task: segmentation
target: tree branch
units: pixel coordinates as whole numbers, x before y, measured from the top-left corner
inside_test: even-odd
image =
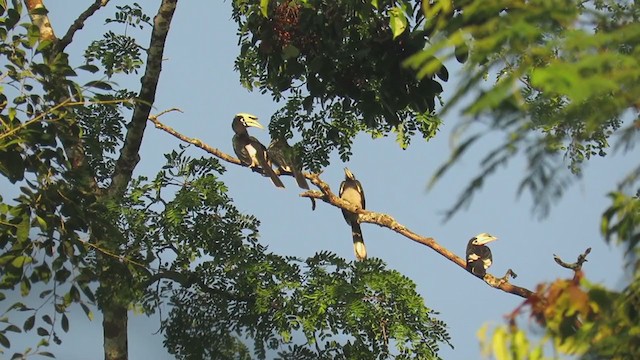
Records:
[[[158,82],[162,67],[162,61],[165,43],[175,9],[177,5],[177,0],[163,0],[155,17],[150,42],[145,73],[141,80],[141,88],[131,121],[127,124],[128,129],[120,155],[116,163],[111,183],[108,190],[110,195],[117,195],[124,192],[140,159],[139,152],[150,111],[155,99]]]
[[[155,115],[150,115],[148,120],[154,123],[155,127],[166,132],[182,141],[193,145],[200,148],[216,157],[229,163],[241,166],[248,167],[248,165],[244,164],[238,159],[206,144],[202,140],[186,136],[180,133],[174,129],[160,122],[159,117],[166,113],[173,111],[183,112],[177,108],[172,108]],[[293,176],[292,172],[278,171],[278,175],[284,175]],[[252,168],[252,171],[265,175],[263,170],[259,168]]]
[[[28,10],[31,21],[35,25],[39,28],[40,34],[40,41],[44,41],[47,40],[51,41],[55,41],[56,39],[54,31],[47,14],[46,13],[46,9],[44,5],[42,0],[23,0]]]
[[[156,115],[149,116],[148,120],[154,123],[155,127],[166,132],[182,141],[193,145],[198,147],[211,154],[212,154],[220,159],[233,164],[246,166],[240,162],[240,160],[223,152],[204,143],[199,139],[186,136],[178,132],[172,128],[162,123],[158,120],[159,116],[171,111],[176,111],[183,112],[177,108],[173,108]]]
[[[318,199],[336,207],[359,214],[359,222],[375,224],[389,229],[407,238],[432,249],[466,271],[466,261],[447,249],[438,244],[434,238],[421,236],[399,223],[389,215],[362,209],[343,200],[334,194],[329,185],[320,179],[319,174],[303,173],[304,177],[321,190],[311,190],[303,192],[299,196],[314,199]],[[184,136],[173,129],[163,124],[158,120],[158,116],[153,116],[148,119],[154,123],[156,127],[185,142],[192,144],[217,157],[222,160],[238,165],[242,165],[239,160],[217,149],[204,144],[201,140]],[[483,279],[490,286],[527,299],[533,292],[525,288],[516,286],[508,282],[509,276],[516,274],[510,269],[504,277],[499,278],[487,273]]]
[[[308,179],[321,190],[319,191],[308,191],[300,195],[303,197],[315,198],[342,209],[359,214],[359,222],[375,224],[379,226],[387,228],[403,236],[420,244],[427,246],[454,263],[466,271],[466,261],[436,242],[435,238],[422,236],[412,231],[398,222],[390,215],[363,209],[353,205],[341,199],[332,192],[328,184],[322,181],[317,174],[305,174]],[[487,273],[483,279],[488,285],[506,292],[526,298],[533,294],[531,290],[513,285],[508,282],[508,275],[504,277],[499,278]],[[508,274],[514,274],[511,270]]]
[[[83,28],[86,20],[93,15],[96,11],[102,7],[106,6],[109,0],[97,0],[92,4],[83,12],[80,15],[73,23],[69,28],[66,33],[58,42],[56,46],[58,52],[62,52],[72,41],[74,34],[79,30]]]
[[[570,269],[574,271],[580,271],[582,267],[583,263],[587,261],[586,256],[591,252],[591,248],[587,248],[584,253],[579,255],[576,262],[574,263],[567,263],[563,261],[560,257],[554,254],[553,257],[556,263],[565,268]]]
[[[197,274],[190,272],[186,273],[169,270],[163,270],[152,275],[144,282],[143,286],[145,287],[149,286],[158,281],[163,279],[177,282],[185,288],[188,288],[195,284],[204,292],[217,297],[221,297],[228,300],[245,301],[252,301],[251,297],[246,296],[242,296],[215,288],[209,287]]]

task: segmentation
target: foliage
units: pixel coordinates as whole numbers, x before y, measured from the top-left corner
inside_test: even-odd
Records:
[[[430,76],[417,80],[414,72],[402,66],[404,60],[427,45],[429,34],[418,26],[422,18],[419,4],[408,1],[305,0],[233,1],[234,16],[239,28],[241,51],[235,63],[245,87],[271,93],[276,100],[286,97],[286,104],[271,120],[271,133],[275,138],[292,137],[294,132],[303,138],[299,145],[305,149],[305,166],[316,171],[328,165],[330,152],[337,148],[343,161],[348,160],[353,139],[362,130],[377,138],[394,132],[401,147],[408,146],[412,137],[418,132],[425,140],[434,136],[441,121],[435,114],[436,99],[443,90],[440,82]],[[449,74],[443,66],[437,76],[446,82]]]
[[[53,55],[51,42],[38,42],[39,36],[38,28],[28,23],[19,23],[22,12],[21,2],[15,0],[9,8],[4,2],[0,13],[2,20],[0,27],[0,55],[5,60],[2,71],[2,90],[0,97],[0,171],[7,181],[21,185],[14,201],[10,202],[0,196],[0,278],[1,300],[5,300],[7,292],[17,291],[25,300],[4,305],[3,320],[9,324],[0,335],[2,347],[10,346],[9,332],[35,331],[40,340],[35,347],[25,352],[24,356],[32,354],[51,355],[44,348],[52,342],[61,343],[57,332],[69,330],[68,308],[77,303],[89,317],[93,316],[88,304],[96,300],[90,286],[96,275],[90,270],[95,259],[82,239],[100,208],[89,192],[89,184],[85,182],[82,171],[73,169],[64,151],[71,150],[79,130],[72,108],[85,102],[85,94],[91,87],[104,85],[98,80],[82,86],[68,79],[78,73],[68,65],[66,54]],[[33,306],[31,295],[38,295],[40,304]]]
[[[545,352],[551,344],[553,349],[561,354],[578,356],[585,359],[634,359],[640,357],[640,328],[639,324],[640,300],[637,275],[626,289],[620,292],[608,290],[598,285],[590,284],[583,276],[582,272],[578,271],[572,280],[559,279],[552,283],[539,285],[535,294],[511,314],[508,326],[499,326],[494,329],[490,339],[486,336],[487,328],[483,328],[479,333],[485,355],[494,355],[496,359],[547,359]],[[544,330],[544,337],[534,346],[525,332],[517,326],[517,315],[524,313],[527,308],[532,320]]]
[[[552,0],[438,1],[423,1],[427,27],[433,28],[436,41],[404,62],[421,76],[432,76],[439,67],[440,59],[460,58],[461,49],[469,50],[463,75],[454,95],[447,103],[445,111],[463,102],[463,97],[472,97],[463,110],[470,119],[459,126],[455,136],[465,136],[431,181],[431,187],[476,144],[488,142],[484,135],[495,132],[504,133],[504,137],[481,161],[480,175],[473,178],[449,212],[447,218],[469,203],[490,174],[521,154],[527,159],[527,171],[520,183],[519,192],[530,190],[538,215],[545,216],[567,187],[582,175],[586,161],[595,156],[605,157],[615,140],[615,150],[631,152],[638,137],[640,87],[639,24],[640,9],[637,2],[597,0],[578,3]],[[487,353],[501,359],[543,359],[550,343],[557,352],[587,358],[631,359],[639,357],[638,326],[638,252],[640,204],[637,197],[639,175],[637,157],[631,171],[609,195],[612,205],[602,213],[601,231],[605,239],[625,246],[630,260],[630,281],[623,291],[612,291],[589,283],[579,271],[573,279],[538,285],[537,292],[513,313],[507,326],[498,326],[489,339],[485,330],[479,332]],[[539,343],[533,344],[516,320],[526,309],[545,334]],[[495,83],[489,85],[482,82],[489,77],[495,77]],[[478,131],[478,123],[485,124],[487,129]]]
[[[38,28],[30,23],[19,24],[23,11],[20,0],[7,5],[0,0],[0,55],[4,58],[0,98],[0,171],[16,198],[7,189],[0,198],[0,302],[3,307],[0,349],[10,348],[12,337],[21,332],[36,339],[34,347],[13,355],[14,359],[37,354],[53,358],[47,347],[61,342],[59,334],[71,328],[70,306],[79,305],[88,317],[113,305],[150,314],[162,304],[170,304],[172,310],[163,323],[169,349],[185,359],[204,354],[229,358],[265,357],[266,351],[279,344],[289,347],[281,355],[304,354],[308,357],[352,357],[363,353],[366,358],[411,357],[437,358],[438,346],[450,343],[444,324],[425,306],[412,281],[375,260],[355,265],[326,252],[303,262],[269,253],[258,241],[258,219],[237,211],[221,178],[225,168],[214,158],[194,158],[187,156],[185,147],[166,155],[166,164],[151,181],[143,176],[130,180],[123,194],[111,192],[120,159],[119,152],[127,141],[131,122],[126,118],[140,106],[150,106],[136,99],[136,94],[109,81],[115,74],[135,76],[147,55],[127,31],[131,25],[143,29],[150,19],[137,4],[118,6],[115,18],[107,21],[110,26],[124,24],[124,34],[108,30],[103,39],[92,42],[84,53],[84,62],[75,69],[57,43],[40,41]],[[6,294],[18,295],[20,301],[11,302]],[[87,79],[83,86],[72,79]],[[253,340],[253,352],[245,344]]]
[[[567,170],[580,177],[585,161],[595,156],[605,156],[610,146],[611,136],[622,127],[624,118],[628,126],[618,140],[626,151],[630,150],[637,137],[638,111],[640,69],[638,44],[640,37],[638,2],[624,1],[590,1],[579,3],[550,0],[522,1],[505,0],[485,1],[441,1],[422,2],[427,11],[427,26],[433,27],[439,41],[408,59],[405,64],[418,71],[421,76],[430,76],[437,70],[439,62],[434,55],[447,60],[457,56],[456,50],[462,47],[469,49],[469,55],[462,79],[453,98],[448,100],[447,109],[459,103],[463,96],[473,96],[464,112],[473,118],[460,127],[460,134],[476,128],[469,125],[479,119],[488,124],[488,129],[505,133],[504,141],[491,150],[482,161],[480,173],[483,179],[521,152],[528,160],[528,169],[518,191],[529,190],[535,200],[538,213],[543,216],[575,178]],[[454,154],[431,181],[438,181],[460,155],[484,139],[481,133],[468,135],[458,146]],[[477,177],[465,190],[449,215],[469,203],[471,197],[483,184]],[[495,84],[484,87],[482,81],[488,76],[495,76]],[[636,170],[632,181],[638,182]]]
[[[3,1],[1,7],[0,52],[3,62],[0,102],[0,173],[5,177],[2,196],[16,195],[12,200],[0,196],[0,300],[3,304],[3,321],[9,324],[0,334],[0,344],[7,349],[11,344],[8,334],[35,331],[37,345],[14,357],[37,354],[47,356],[53,355],[44,349],[52,343],[60,344],[59,331],[68,332],[70,325],[68,310],[73,305],[79,305],[89,318],[93,318],[93,308],[106,298],[96,291],[96,282],[104,270],[111,268],[103,262],[104,268],[98,266],[98,258],[106,254],[113,258],[111,267],[119,262],[123,236],[111,223],[118,215],[109,202],[99,198],[98,183],[103,184],[112,169],[112,159],[105,154],[114,152],[122,139],[123,123],[119,112],[132,95],[125,91],[108,93],[112,88],[110,83],[102,81],[97,75],[84,85],[72,81],[72,77],[85,78],[98,71],[95,66],[87,64],[72,69],[66,53],[58,52],[52,41],[39,41],[39,28],[29,23],[19,23],[24,9],[18,0],[8,5]],[[88,241],[96,231],[111,240],[108,244]],[[16,293],[22,300],[6,304],[7,293]],[[81,164],[84,158],[90,166]]]
[[[320,253],[300,264],[295,259],[287,259],[256,250],[257,243],[251,243],[233,253],[225,254],[213,248],[212,260],[201,263],[195,271],[203,284],[199,287],[183,288],[174,295],[172,301],[178,305],[172,311],[167,327],[167,342],[178,358],[240,358],[249,351],[245,349],[227,354],[243,338],[255,339],[254,352],[263,359],[267,349],[279,350],[279,358],[316,359],[380,358],[436,358],[439,342],[449,343],[449,338],[442,322],[434,319],[432,311],[424,307],[423,300],[415,291],[415,285],[407,278],[394,271],[386,270],[381,260],[370,260],[352,265],[329,253]],[[243,263],[252,264],[248,269]],[[225,289],[236,289],[232,293]]]

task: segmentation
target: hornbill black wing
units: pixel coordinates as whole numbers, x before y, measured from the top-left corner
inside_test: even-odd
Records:
[[[471,245],[467,247],[467,270],[473,274],[479,277],[484,277],[487,269],[491,266],[492,262],[492,254],[490,249],[486,246],[481,246]]]
[[[309,190],[309,186],[306,179],[300,170],[300,162],[298,156],[296,156],[295,150],[284,140],[281,139],[277,140],[273,140],[268,147],[267,152],[270,159],[275,165],[285,171],[291,172],[295,178],[297,183],[300,188]]]
[[[242,163],[250,167],[258,164],[253,164],[253,160],[246,147],[249,143],[249,136],[245,134],[244,136],[237,134],[233,136],[232,143],[234,151],[236,155]]]
[[[269,162],[267,152],[265,146],[261,143],[254,137],[250,137],[249,147],[253,147],[255,150],[255,159],[266,175],[269,176],[274,185],[280,188],[284,188],[284,185],[277,175],[273,170]]]

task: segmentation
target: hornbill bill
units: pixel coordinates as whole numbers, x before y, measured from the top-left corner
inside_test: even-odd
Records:
[[[467,270],[478,277],[484,277],[486,270],[492,265],[492,257],[491,250],[485,245],[488,243],[497,240],[497,238],[487,233],[480,233],[469,240],[466,250],[466,266]]]
[[[247,131],[247,127],[256,127],[261,129],[265,129],[257,120],[256,116],[244,113],[237,113],[232,122],[232,128],[235,134],[232,140],[233,148],[235,153],[243,164],[247,165],[252,169],[260,165],[265,175],[269,176],[274,185],[281,188],[285,187],[284,185],[272,168],[270,164],[265,146],[254,137],[249,135]]]
[[[294,148],[289,145],[286,139],[273,139],[267,150],[269,158],[276,166],[285,171],[290,172],[293,174],[299,187],[303,189],[309,189],[309,186],[305,178],[301,172],[301,164],[300,159]]]
[[[345,180],[340,184],[339,194],[340,198],[362,209],[365,209],[365,197],[361,184],[349,169],[345,167]],[[360,225],[358,221],[358,215],[343,209],[342,213],[347,223],[351,225],[352,231],[353,243],[356,259],[360,261],[366,259],[367,255]]]

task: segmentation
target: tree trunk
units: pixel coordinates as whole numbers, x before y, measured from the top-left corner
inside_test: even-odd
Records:
[[[127,309],[119,304],[114,303],[112,304],[104,304],[102,308],[103,316],[104,354],[104,360],[128,360],[128,349],[127,330],[128,316]]]

